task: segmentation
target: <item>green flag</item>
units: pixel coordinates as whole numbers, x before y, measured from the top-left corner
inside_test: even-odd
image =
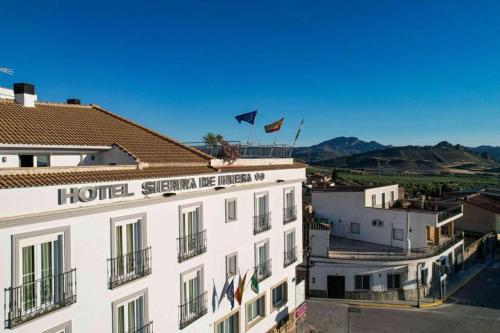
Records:
[[[251,278],[251,288],[257,295],[259,292],[259,285],[257,277],[257,270],[255,270],[255,271]]]
[[[304,119],[302,119],[302,120],[297,131],[294,141],[293,146],[295,146],[296,142],[298,139],[300,134],[303,127]]]

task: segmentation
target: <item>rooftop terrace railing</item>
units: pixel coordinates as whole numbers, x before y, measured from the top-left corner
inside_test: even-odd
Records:
[[[263,144],[257,143],[242,144],[241,141],[227,141],[231,146],[235,146],[239,148],[240,158],[290,158],[293,148],[290,144]],[[221,144],[207,144],[203,142],[184,142],[184,144],[210,155],[216,157],[221,154],[222,146]]]

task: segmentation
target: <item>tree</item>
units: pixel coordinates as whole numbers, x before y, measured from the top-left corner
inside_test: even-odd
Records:
[[[210,155],[213,155],[213,150],[217,145],[221,145],[224,141],[224,139],[222,135],[213,133],[214,132],[209,132],[205,135],[204,135],[202,139],[206,147],[210,149]]]

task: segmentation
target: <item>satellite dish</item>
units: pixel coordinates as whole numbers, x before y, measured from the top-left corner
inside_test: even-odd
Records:
[[[14,70],[13,69],[0,67],[0,72],[10,75],[13,75],[14,74]]]

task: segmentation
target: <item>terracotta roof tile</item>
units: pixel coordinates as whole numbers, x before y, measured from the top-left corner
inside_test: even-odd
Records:
[[[199,151],[181,144],[174,140],[159,134],[104,110],[97,106],[44,103],[36,103],[34,108],[24,107],[10,100],[0,100],[0,143],[9,144],[67,145],[104,146],[118,145],[141,161],[148,163],[193,163],[206,164],[211,157]]]
[[[150,167],[142,169],[125,169],[118,167],[114,170],[75,171],[39,173],[35,174],[22,174],[0,175],[0,189],[27,187],[52,186],[57,185],[77,184],[103,182],[124,181],[142,179],[149,179],[175,177],[194,175],[209,174],[221,172],[246,172],[298,168],[304,168],[303,164],[294,164],[253,167],[226,167],[217,169],[206,166],[194,167]]]

